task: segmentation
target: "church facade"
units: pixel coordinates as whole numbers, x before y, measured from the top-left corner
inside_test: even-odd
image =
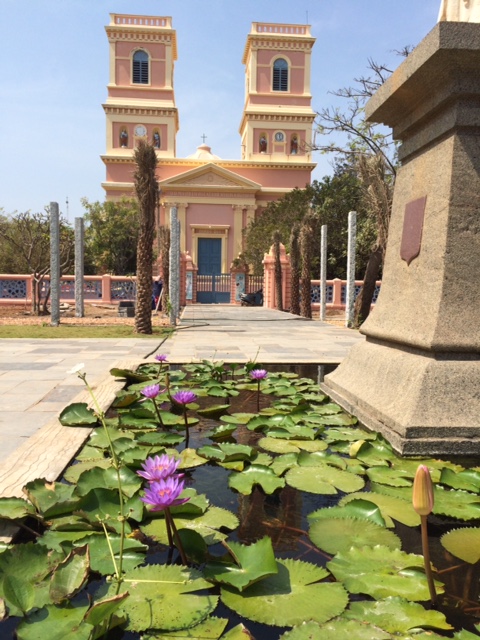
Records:
[[[243,230],[268,204],[296,187],[302,188],[311,181],[311,172],[315,166],[310,155],[315,114],[311,106],[310,78],[311,72],[311,52],[315,41],[308,25],[253,23],[243,53],[246,94],[240,125],[240,160],[221,159],[204,143],[185,159],[176,156],[176,136],[179,129],[179,118],[174,95],[174,65],[177,58],[177,40],[171,17],[110,14],[110,23],[106,28],[110,50],[108,97],[103,107],[106,115],[106,152],[102,157],[106,170],[106,178],[102,185],[109,201],[133,193],[133,151],[139,139],[145,139],[155,146],[158,159],[157,176],[161,191],[161,203],[157,216],[157,225],[168,224],[170,207],[176,206],[181,227],[181,251],[188,252],[201,273],[225,273],[243,248]]]

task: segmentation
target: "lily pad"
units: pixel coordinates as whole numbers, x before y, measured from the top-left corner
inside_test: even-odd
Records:
[[[455,556],[470,564],[474,564],[480,560],[480,528],[467,527],[469,528],[456,529],[449,532],[441,537],[441,542],[445,549]]]
[[[363,488],[364,484],[363,478],[354,474],[338,469],[326,464],[320,463],[316,466],[306,467],[295,467],[289,470],[285,477],[287,484],[297,489],[313,493],[325,495],[332,495],[337,494],[338,490],[348,493],[356,492]]]
[[[229,477],[228,481],[229,487],[245,495],[250,495],[255,485],[260,485],[266,494],[271,494],[277,489],[285,487],[285,479],[279,478],[271,468],[261,465],[252,464],[246,468],[242,473],[232,473]]]
[[[61,412],[58,419],[63,426],[84,426],[91,427],[97,424],[98,419],[93,410],[88,408],[87,403],[72,403]]]
[[[228,620],[224,618],[209,617],[208,619],[190,628],[179,631],[161,632],[155,632],[152,636],[148,632],[142,635],[142,640],[171,640],[176,638],[195,640],[219,640],[219,639],[228,623]],[[243,636],[238,640],[247,640],[247,637]],[[223,640],[227,636],[221,636]]]
[[[183,567],[164,565],[156,565],[137,568],[126,573],[122,583],[121,592],[128,592],[129,596],[122,604],[119,610],[127,615],[129,620],[129,630],[140,632],[149,629],[176,630],[187,628],[203,621],[217,606],[218,597],[209,594],[199,595],[195,592],[207,590],[211,585],[201,577],[200,572]],[[117,585],[111,584],[107,592],[107,596],[116,595]],[[104,589],[104,586],[100,590],[101,596]]]
[[[231,587],[222,587],[221,598],[224,604],[247,619],[266,624],[281,626],[293,626],[307,620],[311,620],[321,623],[341,614],[348,603],[348,594],[340,583],[320,583],[328,574],[325,569],[302,561],[288,559],[278,560],[278,573],[258,582],[239,593]]]
[[[310,538],[316,546],[330,554],[335,554],[348,551],[352,547],[357,547],[382,545],[390,549],[400,549],[401,542],[397,535],[391,531],[371,521],[354,518],[322,518],[311,522],[309,533]]]
[[[362,622],[350,620],[344,620],[340,619],[330,621],[322,625],[312,622],[305,622],[291,630],[280,636],[279,640],[310,640],[314,639],[329,640],[391,640],[393,635],[369,624]]]
[[[380,526],[385,527],[385,521],[378,506],[371,502],[357,498],[345,504],[345,506],[336,506],[318,509],[307,516],[309,521],[313,522],[320,519],[341,518],[356,518],[365,520],[369,520]]]
[[[264,437],[258,442],[258,446],[273,453],[285,454],[288,453],[298,453],[301,449],[313,452],[326,450],[329,445],[321,440],[315,440],[311,441],[307,440],[283,439],[268,437]]]
[[[344,496],[339,503],[342,506],[347,505],[350,501],[360,499],[364,501],[368,501],[375,504],[379,507],[387,527],[391,529],[394,525],[393,519],[409,527],[414,527],[420,525],[420,516],[414,510],[411,503],[404,499],[378,493],[374,492],[360,492]]]
[[[434,610],[426,610],[419,603],[411,602],[399,597],[390,597],[376,602],[353,602],[348,610],[343,613],[344,618],[364,621],[378,626],[391,633],[404,634],[418,628],[446,630],[453,629],[442,613]]]
[[[213,581],[233,586],[240,591],[261,580],[278,572],[277,564],[275,560],[271,539],[267,536],[250,545],[243,545],[237,542],[224,543],[230,553],[226,560],[208,562],[203,572],[206,578]]]
[[[338,553],[334,559],[327,564],[329,569],[337,579],[342,581],[349,592],[366,594],[378,599],[386,598],[395,595],[410,601],[427,601],[429,597],[429,591],[427,579],[424,570],[424,561],[422,556],[406,553],[397,548],[383,546],[367,547],[360,548],[356,546]],[[443,585],[436,580],[435,586],[438,593],[443,593]]]

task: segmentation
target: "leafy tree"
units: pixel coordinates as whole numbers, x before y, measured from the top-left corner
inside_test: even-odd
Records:
[[[28,211],[7,216],[2,215],[0,219],[0,251],[5,271],[12,273],[32,274],[33,278],[32,295],[32,311],[38,315],[44,315],[48,313],[47,305],[49,297],[49,288],[45,282],[45,278],[50,272],[50,219],[48,211],[41,213],[32,213]],[[72,268],[74,255],[74,232],[65,219],[61,217],[59,222],[60,252],[60,272],[65,273]]]
[[[369,315],[376,280],[380,277],[386,246],[396,172],[396,145],[391,135],[378,125],[365,121],[364,108],[367,101],[385,81],[392,72],[387,67],[369,60],[368,66],[371,75],[353,79],[355,85],[332,92],[337,96],[347,100],[345,109],[327,107],[318,113],[318,131],[320,135],[336,137],[334,142],[314,145],[315,149],[336,154],[336,158],[354,167],[361,186],[360,204],[376,226],[376,235],[365,270],[364,285],[356,301],[354,326],[359,326]],[[399,54],[407,56],[411,49],[406,46]]]
[[[290,243],[291,277],[291,303],[290,312],[296,315],[300,315],[300,292],[301,258],[299,242],[300,225],[297,221],[292,228],[290,236]]]
[[[127,275],[135,272],[137,253],[137,245],[139,229],[139,213],[138,203],[135,199],[123,197],[120,201],[94,202],[90,203],[86,198],[82,198],[82,204],[86,212],[85,216],[86,226],[85,234],[86,256],[86,271],[88,264],[90,270],[97,274],[110,273],[114,275]]]
[[[348,211],[357,209],[358,217],[358,235],[357,268],[361,269],[365,267],[374,237],[372,223],[360,206],[360,181],[356,173],[348,164],[336,166],[335,175],[324,177],[321,182],[316,181],[302,189],[295,189],[277,201],[270,203],[262,213],[245,229],[245,239],[246,243],[245,258],[253,267],[255,273],[262,273],[263,269],[262,261],[264,255],[270,248],[270,239],[275,230],[279,231],[283,242],[290,252],[291,232],[296,222],[301,223],[309,212],[314,213],[310,222],[312,229],[312,259],[309,266],[312,279],[318,277],[320,258],[320,230],[322,225],[328,225],[328,245],[327,278],[346,278],[346,260]]]
[[[301,315],[306,318],[312,318],[311,299],[311,281],[310,266],[312,259],[312,227],[313,221],[312,214],[304,217],[300,230],[299,241],[300,245],[301,261],[300,297],[300,307]]]
[[[158,182],[155,175],[157,163],[157,159],[154,146],[141,139],[133,154],[136,165],[136,169],[134,173],[134,185],[139,205],[139,215],[140,227],[137,245],[137,296],[135,316],[135,329],[137,333],[152,334],[152,297],[153,263],[153,246],[155,234],[155,212],[158,201],[159,193]]]

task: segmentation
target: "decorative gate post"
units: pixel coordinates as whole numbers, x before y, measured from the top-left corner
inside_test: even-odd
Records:
[[[248,265],[241,265],[235,266],[233,262],[230,271],[231,276],[230,287],[230,304],[241,304],[241,296],[243,293],[247,293],[246,288],[246,284],[249,270]]]

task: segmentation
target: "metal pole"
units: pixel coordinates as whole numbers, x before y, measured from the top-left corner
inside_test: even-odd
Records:
[[[325,322],[326,316],[326,283],[327,261],[327,225],[321,225],[321,236],[320,259],[320,320]]]
[[[80,318],[84,317],[84,222],[83,217],[77,217],[75,220],[75,317]]]
[[[345,326],[349,327],[353,324],[354,314],[355,288],[355,263],[356,241],[356,211],[351,211],[348,215],[348,242],[347,265],[347,280],[346,303]]]
[[[59,231],[59,205],[55,202],[51,202],[49,207],[50,219],[50,286],[51,326],[58,326],[60,322],[60,254]]]

